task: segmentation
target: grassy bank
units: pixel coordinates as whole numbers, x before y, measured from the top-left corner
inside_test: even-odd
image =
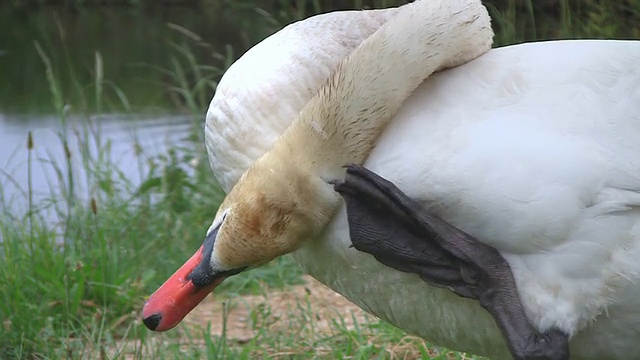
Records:
[[[24,171],[40,166],[50,167],[56,175],[51,184],[51,195],[34,204],[31,181],[21,184],[27,211],[17,211],[0,195],[0,317],[0,359],[168,358],[312,358],[402,358],[469,359],[467,355],[438,349],[387,324],[367,316],[321,286],[303,277],[302,271],[285,256],[262,268],[228,279],[215,294],[226,302],[209,302],[175,331],[161,335],[146,331],[138,316],[143,302],[199,245],[223,195],[210,173],[202,141],[201,123],[205,109],[223,70],[233,60],[231,51],[207,60],[205,66],[193,55],[192,46],[201,46],[186,29],[175,28],[184,35],[184,41],[174,43],[168,67],[148,66],[162,73],[167,82],[148,86],[162,86],[181,110],[193,116],[193,135],[187,144],[159,156],[148,156],[139,144],[135,144],[143,182],[135,186],[109,156],[109,144],[92,125],[91,114],[136,106],[118,86],[103,78],[102,55],[97,52],[91,70],[68,68],[63,74],[51,65],[50,55],[36,43],[34,48],[42,62],[42,76],[47,78],[53,106],[64,130],[70,115],[87,119],[75,132],[59,131],[59,146],[66,150],[67,158],[40,160],[34,155],[40,144],[30,135],[23,140],[30,159]],[[615,3],[587,1],[577,10],[567,2],[552,10],[536,7],[525,1],[495,1],[490,8],[497,32],[496,41],[499,45],[535,38],[618,37],[640,37],[638,27],[624,25],[640,16],[640,0]],[[279,25],[324,9],[316,1],[308,7],[285,8],[265,14]],[[89,71],[92,79],[90,84],[74,82],[76,71]],[[77,174],[71,165],[70,159],[80,159],[85,171]],[[61,88],[62,77],[73,83],[69,90]],[[81,144],[77,153],[69,151],[71,141]],[[2,185],[11,180],[11,174],[2,174]],[[46,220],[54,213],[57,223]],[[241,2],[254,12],[251,3]],[[273,24],[264,35],[278,27]]]
[[[193,135],[186,145],[155,157],[149,157],[138,143],[131,144],[138,150],[137,159],[144,182],[135,186],[110,157],[109,140],[102,139],[84,99],[92,96],[98,110],[109,111],[107,99],[129,105],[126,95],[102,77],[101,54],[96,52],[91,84],[75,84],[76,94],[65,94],[60,85],[60,76],[51,65],[52,61],[37,42],[33,50],[39,53],[49,86],[52,101],[60,120],[59,146],[64,149],[65,158],[36,159],[35,153],[40,144],[29,132],[24,141],[28,159],[25,169],[29,174],[27,184],[16,184],[9,174],[3,174],[2,184],[12,183],[22,189],[27,210],[21,213],[5,200],[3,186],[0,190],[0,292],[0,358],[92,358],[98,355],[118,359],[120,345],[139,338],[138,346],[145,346],[145,331],[139,320],[139,313],[145,297],[158,287],[199,245],[223,195],[210,173],[200,132],[202,114],[221,72],[217,67],[199,65],[195,62],[189,37],[185,35],[185,42],[174,44],[170,68],[156,68],[170,80],[169,91],[193,117]],[[226,282],[221,288],[221,293],[246,294],[261,292],[265,283],[277,287],[301,282],[301,271],[285,258],[266,267]],[[34,167],[49,167],[56,176],[50,180],[51,193],[38,203],[34,203],[31,173]],[[67,123],[72,116],[85,119],[84,124],[70,130]],[[78,173],[71,160],[82,163],[83,171]],[[64,75],[73,79],[77,69],[69,69]],[[71,142],[79,143],[77,153],[71,150]],[[72,105],[64,99],[82,99]],[[140,357],[152,356],[135,350]],[[231,60],[223,58],[223,65]]]

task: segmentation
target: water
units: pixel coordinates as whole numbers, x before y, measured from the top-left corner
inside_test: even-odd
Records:
[[[115,164],[132,188],[140,184],[148,168],[144,158],[164,154],[185,144],[194,126],[192,109],[168,90],[176,81],[159,69],[169,68],[175,60],[186,61],[175,49],[175,45],[188,45],[198,63],[217,66],[222,64],[216,55],[230,45],[236,57],[267,33],[277,30],[277,26],[269,30],[258,25],[274,26],[253,18],[258,13],[227,10],[220,11],[175,7],[149,9],[122,7],[88,7],[72,12],[57,7],[45,7],[38,11],[25,14],[0,13],[0,196],[0,211],[22,217],[28,209],[28,164],[27,135],[32,132],[34,144],[31,180],[34,205],[63,192],[53,164],[66,168],[66,156],[60,137],[64,133],[69,142],[73,171],[79,182],[74,184],[77,196],[87,197],[90,191],[81,154],[81,141],[90,141],[88,148],[94,156],[110,142],[106,163]],[[64,104],[71,109],[65,117],[65,127],[58,113],[46,73],[45,61],[36,50],[36,42],[49,61]],[[104,82],[102,97],[96,101],[95,81],[97,77],[96,54],[101,57]],[[200,93],[196,115],[202,123],[207,104],[213,94],[213,88]],[[247,32],[237,28],[247,21],[256,21],[255,31]],[[136,152],[136,145],[145,153],[142,157]],[[199,80],[189,73],[191,82]]]
[[[74,176],[81,181],[75,184],[77,193],[86,196],[89,185],[83,180],[88,178],[86,173],[87,168],[82,162],[81,143],[88,140],[92,158],[98,158],[98,148],[106,148],[104,144],[110,143],[106,164],[113,164],[134,187],[140,184],[149,167],[144,158],[167,153],[168,149],[178,147],[186,142],[193,125],[190,116],[176,115],[153,116],[138,114],[110,114],[94,116],[89,120],[71,118],[64,129],[58,116],[44,115],[18,115],[0,114],[0,182],[5,205],[12,213],[23,213],[28,210],[28,184],[29,180],[27,138],[30,131],[34,142],[31,179],[33,192],[33,202],[37,204],[58,194],[62,191],[56,174],[55,165],[66,168],[66,153],[61,141],[61,135],[66,131]],[[143,148],[144,156],[137,155],[136,146]],[[96,143],[98,139],[102,146]]]

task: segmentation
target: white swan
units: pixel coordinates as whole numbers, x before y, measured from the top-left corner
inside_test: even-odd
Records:
[[[640,84],[640,41],[561,41],[513,46],[494,50],[471,63],[433,75],[414,92],[387,127],[366,162],[366,166],[390,180],[446,220],[499,250],[511,265],[529,320],[540,332],[556,326],[571,336],[572,359],[625,359],[640,352],[640,261]],[[228,70],[207,113],[207,141],[212,167],[224,189],[229,191],[255,159],[267,152],[342,59],[398,10],[347,12],[323,15],[289,26],[252,49]],[[293,256],[310,274],[366,310],[406,330],[446,347],[505,359],[508,350],[493,320],[476,302],[458,297],[448,290],[427,285],[415,275],[401,273],[378,263],[373,257],[351,249],[345,210],[341,208],[320,238],[300,244]],[[224,205],[213,226],[226,226]],[[215,256],[225,256],[220,243],[215,243]],[[247,244],[247,258],[255,255]],[[236,249],[236,258],[242,257],[242,249]]]

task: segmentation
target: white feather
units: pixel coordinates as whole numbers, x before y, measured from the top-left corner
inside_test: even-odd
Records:
[[[572,359],[626,359],[640,352],[640,138],[640,41],[560,41],[525,44],[496,49],[469,64],[431,76],[408,100],[385,131],[365,165],[385,177],[451,223],[499,250],[510,261],[529,319],[540,331],[556,325],[574,336],[571,343]],[[249,51],[227,71],[207,112],[206,137],[212,170],[227,192],[251,163],[268,149],[327,78],[338,62],[396,11],[392,10],[328,13],[286,27]],[[409,332],[448,347],[502,358],[509,357],[504,342],[491,317],[476,302],[461,298],[444,289],[430,287],[417,277],[387,268],[368,255],[350,248],[345,211],[341,209],[322,237],[294,253],[294,257],[314,277],[368,311]]]

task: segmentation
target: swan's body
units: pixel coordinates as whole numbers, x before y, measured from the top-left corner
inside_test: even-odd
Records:
[[[415,92],[391,123],[366,162],[367,167],[390,180],[450,222],[499,250],[509,260],[530,319],[541,330],[555,324],[572,333],[578,331],[572,343],[572,359],[621,359],[640,352],[640,282],[640,109],[640,43],[592,42],[578,41],[530,44],[497,49],[467,65],[435,75]],[[491,318],[475,303],[461,298],[446,290],[427,286],[418,278],[385,267],[369,256],[348,248],[350,243],[345,213],[342,208],[326,231],[323,238],[295,252],[294,257],[308,273],[368,311],[408,331],[448,347],[505,358],[495,350],[502,349],[502,339]],[[576,59],[585,59],[593,65],[576,71]]]
[[[411,95],[378,140],[365,166],[390,180],[446,220],[499,250],[511,265],[530,322],[541,331],[556,326],[572,336],[572,359],[626,358],[640,352],[640,186],[640,42],[602,41],[563,41],[513,46],[494,50],[471,63],[433,75]],[[266,152],[324,82],[336,64],[390,15],[380,12],[351,12],[321,16],[291,26],[252,49],[226,73],[207,114],[207,144],[213,170],[224,189],[229,190],[252,163]],[[350,243],[345,213],[342,207],[322,235],[294,252],[294,257],[311,275],[366,310],[407,331],[448,347],[503,358],[508,357],[504,341],[492,318],[474,301],[463,299],[444,289],[428,286],[415,275],[405,274],[383,266],[370,256],[349,248]],[[331,27],[349,18],[352,24]]]

